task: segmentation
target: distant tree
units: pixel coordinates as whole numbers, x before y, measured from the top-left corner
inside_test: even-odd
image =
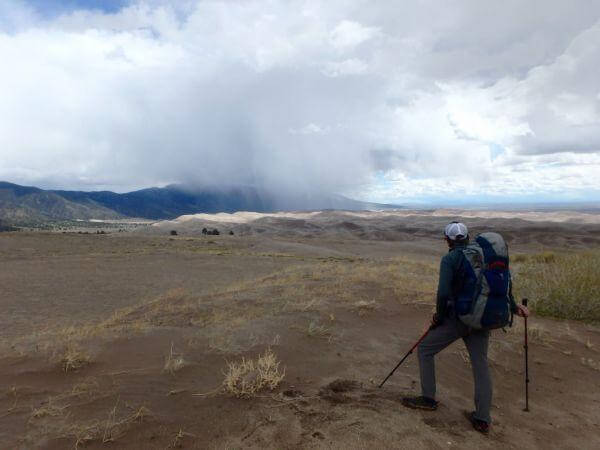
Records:
[[[218,229],[214,228],[212,234],[215,235],[220,235],[220,231],[219,233]]]
[[[202,234],[205,235],[209,234],[208,233],[208,232],[207,228],[203,228],[202,230]]]
[[[174,236],[178,235],[177,231],[175,230],[171,230],[170,233],[170,235]]]
[[[233,230],[230,230],[229,233],[229,235],[234,235],[234,234]]]

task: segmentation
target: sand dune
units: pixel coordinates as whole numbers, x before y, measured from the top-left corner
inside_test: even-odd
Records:
[[[225,233],[232,231],[237,235],[266,235],[276,237],[339,237],[366,240],[404,241],[425,238],[438,239],[446,222],[459,219],[468,225],[472,234],[492,229],[501,232],[510,243],[528,243],[532,245],[561,245],[581,247],[600,242],[600,214],[572,211],[544,211],[540,212],[439,209],[430,211],[419,210],[367,211],[328,211],[265,213],[247,212],[186,215],[170,221],[157,222],[151,227],[140,230],[141,233],[160,234],[175,230],[184,235],[199,235],[203,228],[217,228]]]

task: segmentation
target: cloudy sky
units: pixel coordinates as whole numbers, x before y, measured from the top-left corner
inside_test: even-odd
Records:
[[[600,2],[596,0],[417,1],[405,2],[362,0],[212,0],[196,1],[128,0],[0,0],[0,180],[49,188],[129,190],[172,183],[207,185],[249,184],[272,189],[315,190],[340,193],[378,202],[548,201],[600,201]]]

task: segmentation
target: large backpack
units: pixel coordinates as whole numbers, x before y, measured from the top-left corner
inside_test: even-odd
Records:
[[[508,248],[500,233],[486,232],[477,236],[473,242],[462,249],[465,259],[465,271],[466,279],[456,301],[456,309],[459,319],[468,326],[474,329],[490,330],[504,327],[513,321],[510,306],[510,278]]]

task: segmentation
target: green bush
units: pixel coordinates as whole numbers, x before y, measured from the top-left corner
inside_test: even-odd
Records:
[[[515,272],[517,275],[515,279],[515,292],[519,297],[527,297],[532,310],[539,314],[561,318],[589,321],[600,322],[600,251],[590,251],[586,252],[561,254],[547,253],[529,256]]]

